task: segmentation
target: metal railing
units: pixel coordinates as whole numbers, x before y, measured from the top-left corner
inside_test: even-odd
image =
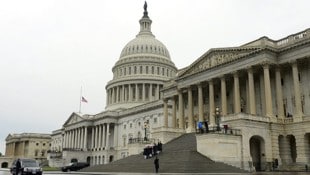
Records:
[[[155,139],[151,138],[129,138],[128,140],[128,144],[143,143],[141,144],[155,143]]]
[[[207,131],[206,128],[200,129],[201,130],[197,129],[196,132],[196,134],[208,134],[213,133],[220,134],[231,135],[235,135],[237,136],[242,135],[240,129],[234,129],[226,127],[219,127],[215,126],[213,127],[209,127]]]

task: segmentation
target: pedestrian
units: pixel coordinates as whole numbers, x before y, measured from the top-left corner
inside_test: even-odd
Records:
[[[200,133],[202,134],[203,132],[203,126],[202,122],[199,121],[198,124],[198,128]]]
[[[160,140],[157,145],[158,149],[158,153],[162,152],[162,144]]]
[[[205,120],[204,124],[206,129],[206,133],[210,132],[209,131],[208,124],[208,120]]]
[[[155,168],[155,172],[158,173],[159,165],[159,160],[157,156],[156,157],[154,161]]]
[[[16,162],[16,175],[18,175],[21,168],[21,163],[19,157]]]
[[[158,145],[157,147],[156,143],[154,143],[153,148],[153,155],[157,155],[158,151]]]

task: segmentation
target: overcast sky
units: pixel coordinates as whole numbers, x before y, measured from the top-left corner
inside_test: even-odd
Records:
[[[50,133],[54,130],[60,129],[71,113],[79,110],[80,87],[83,86],[83,95],[89,103],[83,103],[82,113],[95,114],[104,110],[106,100],[105,87],[108,81],[112,79],[112,67],[119,58],[122,48],[139,33],[139,20],[143,15],[143,0],[28,0],[0,0],[0,130],[0,152],[5,153],[5,138],[10,133],[34,132],[39,133]],[[170,52],[171,58],[178,68],[182,68],[190,64],[210,48],[238,46],[264,36],[277,40],[306,29],[310,26],[310,1],[305,0],[167,0],[147,0],[149,16],[152,20],[152,31],[156,38],[165,44]]]

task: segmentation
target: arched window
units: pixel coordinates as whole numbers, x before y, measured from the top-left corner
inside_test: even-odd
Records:
[[[148,66],[146,66],[146,74],[148,74]]]

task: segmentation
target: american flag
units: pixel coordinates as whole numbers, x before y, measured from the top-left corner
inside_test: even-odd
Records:
[[[82,95],[82,97],[81,101],[87,103],[88,102]]]

